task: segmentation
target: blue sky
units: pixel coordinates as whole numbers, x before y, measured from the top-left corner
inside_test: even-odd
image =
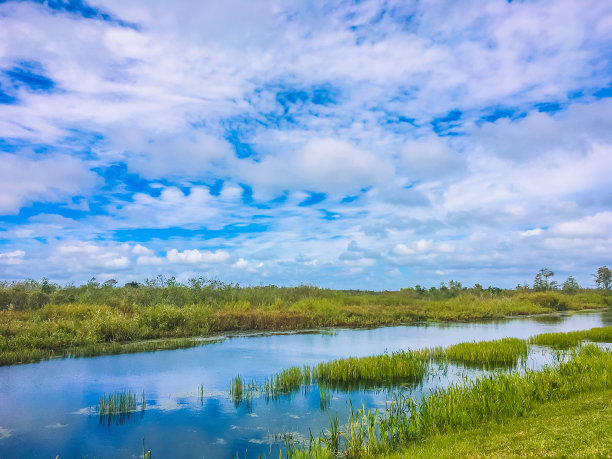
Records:
[[[60,283],[114,278],[123,283],[163,274],[184,281],[196,275],[244,284],[311,285],[344,288],[391,289],[418,284],[431,286],[447,280],[510,287],[530,281],[542,266],[552,269],[561,283],[570,274],[589,287],[597,267],[612,263],[612,3],[599,1],[302,1],[99,1],[0,1],[0,279],[48,278]]]

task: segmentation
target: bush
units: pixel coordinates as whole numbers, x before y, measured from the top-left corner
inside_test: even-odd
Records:
[[[559,311],[569,309],[566,301],[560,294],[553,292],[538,292],[533,294],[529,295],[529,300],[535,304],[547,308]]]

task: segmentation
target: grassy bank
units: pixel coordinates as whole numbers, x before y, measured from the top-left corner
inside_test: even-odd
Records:
[[[499,374],[483,377],[471,383],[454,385],[446,389],[435,391],[419,402],[406,398],[399,397],[384,415],[362,409],[352,413],[346,424],[339,429],[332,424],[328,432],[313,440],[309,450],[289,450],[289,456],[298,458],[309,457],[334,457],[339,454],[345,457],[363,457],[383,455],[406,448],[411,448],[436,436],[452,434],[478,428],[487,423],[504,424],[529,415],[544,404],[566,400],[576,396],[612,390],[612,352],[603,351],[592,344],[581,348],[570,361],[539,371],[529,371],[522,373]]]
[[[523,417],[502,423],[488,422],[476,428],[454,433],[433,436],[424,441],[413,444],[401,451],[385,457],[389,459],[418,458],[458,458],[561,457],[611,457],[612,443],[612,391],[607,390],[573,396],[567,400],[545,403],[535,408]]]
[[[51,293],[11,291],[0,288],[0,336],[0,365],[35,361],[53,356],[82,355],[128,352],[130,348],[119,344],[166,338],[185,338],[241,330],[295,330],[325,327],[364,327],[399,324],[420,321],[469,321],[501,318],[520,315],[549,313],[559,310],[578,310],[606,306],[609,296],[594,292],[569,295],[553,292],[480,291],[460,290],[454,292],[439,290],[420,293],[412,289],[395,292],[358,292],[327,290],[310,287],[280,288],[276,287],[244,288],[236,287],[205,288],[165,287],[112,288],[108,287],[80,288],[70,297],[70,289]],[[133,351],[169,348],[161,340],[148,345],[140,344]],[[32,300],[37,294],[46,295],[48,302],[39,308]],[[75,298],[86,302],[79,303],[53,304],[54,300],[70,300]],[[190,341],[176,341],[169,346],[186,347]],[[95,304],[88,301],[106,299],[106,303]],[[19,309],[14,305],[18,298],[23,300]],[[188,299],[198,300],[197,304],[184,302]]]

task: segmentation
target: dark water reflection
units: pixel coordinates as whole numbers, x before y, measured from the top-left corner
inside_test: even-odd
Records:
[[[261,381],[284,368],[351,356],[363,356],[396,351],[510,337],[525,338],[538,333],[577,330],[612,324],[612,310],[604,312],[464,324],[432,324],[304,334],[279,334],[232,337],[204,347],[171,351],[61,360],[0,368],[0,458],[23,457],[142,457],[142,437],[155,457],[192,457],[223,458],[248,453],[248,458],[267,453],[277,458],[285,433],[298,440],[308,436],[309,426],[315,434],[329,425],[329,416],[347,419],[349,396],[355,406],[383,409],[392,396],[391,391],[376,389],[346,392],[320,388],[315,385],[308,390],[270,400],[256,394],[246,403],[236,403],[227,396],[230,382],[238,373],[247,381]],[[94,409],[101,394],[128,390],[146,394],[146,412],[124,417],[122,424],[102,422]],[[432,374],[416,387],[408,388],[417,396],[454,380],[477,377],[484,370],[450,365]],[[549,357],[529,356],[528,366],[537,367]]]

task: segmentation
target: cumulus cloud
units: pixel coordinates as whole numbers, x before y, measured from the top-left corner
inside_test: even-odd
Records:
[[[249,266],[249,262],[243,258],[240,258],[232,265],[236,268],[240,269],[244,269],[248,267]]]
[[[20,264],[23,258],[26,254],[26,252],[22,250],[14,250],[16,251],[0,253],[0,263],[11,265]]]
[[[448,144],[438,137],[430,137],[409,141],[404,145],[402,153],[402,160],[408,176],[415,180],[437,180],[445,177],[451,175],[461,174],[466,168],[466,162],[463,155],[449,147]]]
[[[361,149],[345,141],[330,138],[316,139],[310,140],[302,147],[292,152],[285,152],[281,155],[270,155],[255,163],[240,164],[246,181],[255,185],[285,189],[298,189],[322,192],[341,193],[355,192],[364,187],[379,184],[393,175],[393,167],[389,160],[382,155],[377,155],[369,151]]]
[[[590,264],[605,263],[610,254],[609,229],[612,111],[609,73],[612,11],[606,2],[561,0],[553,2],[387,2],[383,10],[378,1],[328,3],[214,2],[135,2],[108,0],[103,4],[111,20],[104,21],[35,2],[0,3],[0,138],[0,213],[15,216],[3,222],[0,277],[51,275],[67,279],[97,273],[133,279],[167,272],[182,278],[200,271],[232,281],[295,283],[382,288],[436,279],[436,275],[492,276],[507,284],[532,271],[535,258],[550,265],[557,259],[585,277]]]
[[[166,258],[172,263],[186,263],[190,264],[211,263],[216,263],[225,261],[231,256],[226,250],[217,250],[213,252],[209,251],[201,251],[196,249],[186,250],[180,252],[176,249],[172,249],[166,253]]]
[[[93,187],[99,182],[96,174],[90,171],[86,164],[79,159],[67,155],[33,156],[20,156],[13,154],[0,154],[0,208],[0,214],[17,214],[21,208],[34,202],[70,202],[70,197],[81,194],[89,194]]]

